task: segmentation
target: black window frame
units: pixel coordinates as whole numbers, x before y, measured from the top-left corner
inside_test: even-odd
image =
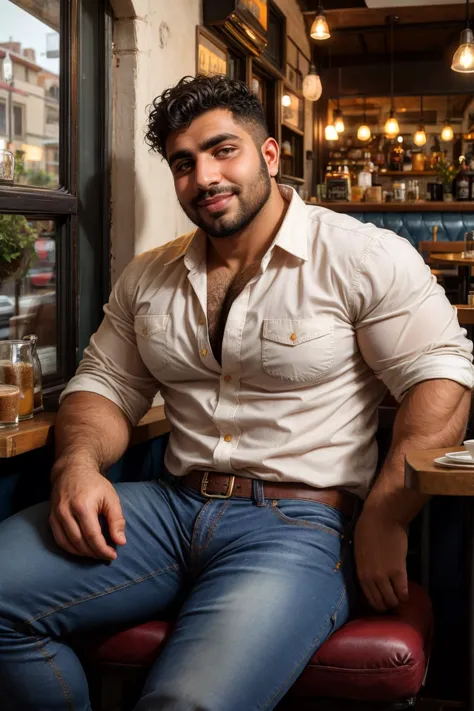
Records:
[[[108,296],[110,287],[109,248],[109,190],[110,136],[110,72],[112,57],[112,12],[108,0],[60,0],[60,149],[59,188],[55,190],[16,185],[10,186],[0,185],[0,214],[21,214],[32,220],[56,220],[56,237],[57,372],[44,378],[44,400],[46,409],[55,409],[61,391],[74,372],[90,336],[97,328],[102,317],[102,307]]]
[[[4,99],[0,99],[0,107],[3,107],[4,111],[4,122],[3,127],[4,125],[4,130],[2,130],[2,124],[0,121],[0,136],[7,136],[8,127],[7,122],[7,103]]]

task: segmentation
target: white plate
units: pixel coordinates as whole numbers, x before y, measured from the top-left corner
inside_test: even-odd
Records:
[[[457,462],[450,460],[445,457],[441,457],[434,460],[435,463],[445,467],[461,469],[474,470],[474,461],[472,464],[468,464]]]
[[[460,452],[445,453],[445,457],[450,460],[462,463],[470,464],[474,464],[474,461],[471,457],[468,451],[458,451]]]

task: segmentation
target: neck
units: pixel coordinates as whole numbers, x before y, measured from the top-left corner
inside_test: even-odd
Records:
[[[260,261],[270,245],[279,229],[289,204],[282,196],[275,181],[273,180],[270,198],[258,214],[246,228],[232,236],[227,238],[216,238],[208,236],[208,266],[223,265],[233,271],[240,272],[255,262]]]

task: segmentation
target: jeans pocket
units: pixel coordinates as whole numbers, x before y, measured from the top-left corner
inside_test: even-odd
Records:
[[[270,505],[273,512],[280,520],[289,525],[318,530],[340,539],[344,538],[347,523],[347,519],[341,512],[334,508],[321,503],[307,500],[291,499],[282,499],[278,500],[273,500]]]

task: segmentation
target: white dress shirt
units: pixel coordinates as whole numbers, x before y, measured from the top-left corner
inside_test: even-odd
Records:
[[[472,345],[460,328],[455,311],[421,257],[407,240],[391,232],[317,206],[306,206],[292,189],[280,187],[290,204],[279,232],[263,258],[260,269],[235,300],[229,312],[222,344],[222,366],[213,357],[207,326],[206,239],[199,230],[134,258],[119,278],[104,309],[105,318],[88,346],[77,372],[62,396],[78,391],[96,392],[118,405],[134,425],[144,414],[160,389],[171,431],[165,462],[168,470],[178,477],[195,468],[244,475],[272,481],[304,482],[315,487],[344,487],[364,498],[377,466],[377,410],[387,387],[399,402],[416,383],[435,378],[447,378],[473,389]]]

